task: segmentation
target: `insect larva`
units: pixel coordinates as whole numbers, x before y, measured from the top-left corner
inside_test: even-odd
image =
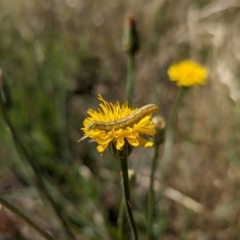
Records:
[[[96,129],[109,131],[113,129],[115,129],[124,128],[132,125],[138,122],[143,118],[148,115],[152,115],[154,113],[158,110],[158,106],[155,104],[149,104],[140,108],[133,113],[126,117],[119,119],[115,121],[101,122],[103,121],[94,121],[89,124],[88,129],[88,130],[92,130]]]

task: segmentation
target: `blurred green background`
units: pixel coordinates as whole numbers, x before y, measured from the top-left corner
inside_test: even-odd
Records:
[[[116,239],[117,217],[121,200],[120,171],[120,164],[107,152],[101,157],[96,150],[96,143],[76,142],[82,135],[80,128],[89,108],[97,109],[98,105],[97,95],[101,94],[107,101],[124,101],[126,74],[126,56],[122,49],[122,36],[125,15],[130,12],[135,16],[140,38],[140,48],[136,58],[135,85],[132,100],[134,106],[139,107],[148,103],[155,103],[159,105],[161,114],[167,119],[178,90],[174,83],[169,81],[166,72],[167,68],[174,62],[188,58],[193,59],[207,66],[210,74],[207,85],[193,88],[186,97],[179,113],[174,147],[164,183],[165,190],[176,190],[178,194],[182,194],[180,198],[175,194],[166,194],[155,204],[156,220],[154,227],[154,239],[170,240],[174,239],[199,240],[217,239],[221,240],[240,239],[240,83],[239,79],[240,41],[240,1],[180,0],[159,1],[81,0],[0,0],[0,67],[3,73],[4,93],[7,112],[18,132],[31,157],[36,163],[52,195],[68,220],[70,227],[78,239]],[[10,201],[43,228],[47,230],[57,239],[64,239],[63,231],[53,211],[42,199],[34,185],[32,170],[15,147],[9,130],[1,116],[0,121],[0,195]],[[132,190],[133,209],[140,235],[140,239],[144,239],[146,223],[146,196],[152,149],[136,148],[130,157],[129,166],[137,172],[136,185]],[[0,213],[0,239],[43,239],[21,220],[2,207]],[[196,201],[204,208],[204,212],[198,212],[192,202],[184,202],[186,196]]]

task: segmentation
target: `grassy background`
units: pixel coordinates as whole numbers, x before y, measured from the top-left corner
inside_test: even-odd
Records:
[[[86,141],[79,143],[75,142],[83,135],[80,130],[88,108],[96,109],[98,105],[97,94],[101,94],[107,101],[124,101],[126,73],[126,58],[121,46],[124,18],[126,13],[132,12],[135,16],[140,37],[140,50],[136,59],[135,87],[132,99],[134,106],[138,107],[148,103],[157,103],[160,107],[160,114],[167,118],[178,90],[174,83],[169,82],[166,72],[169,65],[181,59],[190,58],[202,63],[208,67],[210,75],[206,86],[193,88],[186,97],[179,113],[174,148],[164,184],[165,188],[172,188],[200,203],[205,209],[204,213],[198,213],[191,208],[190,203],[183,206],[183,200],[165,195],[155,206],[156,220],[154,227],[155,239],[185,239],[189,240],[202,239],[239,239],[240,233],[240,161],[240,83],[239,79],[240,41],[240,3],[236,1],[185,0],[177,1],[126,1],[115,0],[103,1],[64,0],[59,1],[21,0],[0,0],[0,64],[3,74],[7,111],[19,133],[22,141],[39,167],[54,197],[66,215],[71,218],[71,227],[79,239],[116,239],[116,228],[118,211],[121,198],[120,177],[120,164],[107,152],[101,158],[95,149],[95,144]],[[13,203],[58,239],[64,239],[60,225],[50,207],[44,205],[32,181],[32,171],[16,150],[9,131],[0,117],[0,194]],[[148,180],[152,149],[136,148],[131,156],[129,164],[137,173],[136,185],[132,191],[133,207],[140,233],[140,239],[144,239],[145,230],[147,185],[142,184]],[[8,211],[0,209],[0,239],[14,239],[16,227],[26,239],[41,239],[36,233]]]

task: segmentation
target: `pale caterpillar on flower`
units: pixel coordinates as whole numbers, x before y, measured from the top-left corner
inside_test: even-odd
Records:
[[[101,121],[93,121],[89,124],[87,129],[90,130],[98,129],[99,130],[111,131],[112,129],[117,130],[115,129],[125,128],[129,126],[131,126],[138,122],[145,117],[145,116],[154,114],[158,109],[158,106],[155,104],[149,104],[140,108],[128,116],[114,121],[109,121],[105,122]]]

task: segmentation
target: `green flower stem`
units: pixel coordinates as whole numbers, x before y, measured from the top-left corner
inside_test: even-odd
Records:
[[[124,226],[125,211],[124,210],[124,198],[122,198],[120,205],[119,213],[118,218],[118,240],[124,240],[123,234]]]
[[[61,209],[58,208],[53,198],[46,188],[43,177],[36,164],[34,159],[32,159],[28,152],[22,143],[16,131],[14,126],[10,120],[5,110],[3,99],[1,93],[0,96],[0,106],[4,120],[10,131],[12,135],[16,148],[25,158],[25,159],[31,167],[35,175],[36,181],[36,182],[38,189],[45,197],[48,200],[60,221],[63,227],[66,231],[70,239],[75,239],[74,235],[71,232],[68,226],[66,221],[63,216]]]
[[[0,196],[0,203],[9,210],[14,213],[21,218],[32,227],[43,237],[46,239],[50,240],[54,240],[54,238],[48,233],[42,229],[27,216],[22,212],[6,200]]]
[[[171,109],[168,121],[166,132],[165,141],[162,158],[161,160],[160,173],[160,181],[163,181],[165,177],[166,170],[168,161],[170,157],[172,149],[174,138],[174,131],[175,125],[177,118],[178,109],[180,106],[182,102],[184,96],[188,89],[187,87],[181,87],[178,93],[178,95],[175,102],[174,103],[173,107]]]
[[[123,184],[123,191],[124,201],[125,205],[126,213],[130,227],[132,235],[132,240],[136,240],[138,239],[138,235],[132,212],[130,201],[129,181],[128,172],[128,166],[127,159],[128,158],[124,157],[120,159],[121,163],[122,174]]]
[[[133,90],[134,76],[134,70],[135,64],[134,60],[135,54],[133,53],[128,53],[127,66],[127,76],[126,89],[125,98],[130,104],[132,95]]]
[[[147,232],[147,239],[150,240],[152,235],[152,229],[153,217],[154,199],[154,184],[153,186],[154,180],[154,176],[157,163],[157,161],[159,153],[159,147],[156,143],[154,146],[154,152],[152,160],[150,178],[150,180],[148,192],[148,215]]]

